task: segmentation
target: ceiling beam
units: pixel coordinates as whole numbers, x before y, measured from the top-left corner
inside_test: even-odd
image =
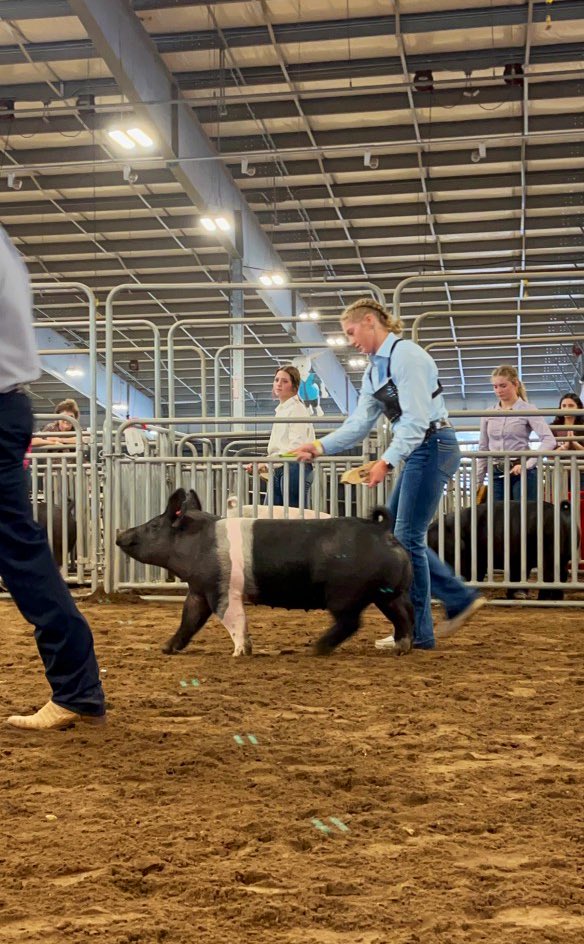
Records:
[[[290,64],[286,69],[295,83],[334,81],[341,79],[371,78],[376,77],[381,81],[389,75],[400,76],[402,72],[399,57],[371,57],[359,59]],[[413,55],[407,59],[411,72],[430,67],[435,71],[460,72],[502,68],[509,62],[522,62],[523,46],[492,48],[481,50],[468,49],[451,52]],[[3,96],[19,101],[35,101],[70,100],[84,94],[103,96],[119,93],[121,89],[113,76],[96,78],[64,80],[53,87],[43,82],[5,84],[2,89]],[[231,69],[223,70],[207,70],[175,72],[175,80],[178,88],[184,91],[215,89],[223,85],[227,88],[239,87],[240,81]],[[574,43],[550,44],[534,47],[530,62],[536,65],[570,62],[578,63],[580,59],[580,44],[575,39]],[[251,86],[280,85],[289,90],[280,66],[256,66],[237,69],[245,83]],[[18,47],[5,47],[4,64],[11,64],[8,60],[25,61]]]
[[[396,36],[396,16],[387,15],[311,21],[299,20],[292,23],[273,23],[274,41],[279,44],[324,43],[328,41]],[[400,18],[402,34],[416,34],[522,25],[526,23],[526,10],[523,6],[503,6],[405,14]],[[69,59],[81,60],[99,55],[98,48],[90,38],[65,41],[26,43],[22,51],[18,46],[4,46],[2,56],[19,58],[0,58],[0,62],[13,63],[25,61],[24,52],[34,61],[54,62]],[[223,48],[223,43],[215,29],[150,35],[160,54],[211,50]],[[246,48],[271,45],[272,41],[267,25],[226,27],[221,29],[227,48]],[[554,22],[567,22],[583,18],[580,0],[563,0],[554,11]],[[534,9],[534,22],[544,22],[547,14],[543,0]],[[3,7],[14,7],[12,18],[2,10],[5,18],[22,19],[18,11],[23,5],[21,0],[18,4],[4,3]],[[473,46],[473,36],[467,34],[468,46]],[[140,6],[134,2],[134,11],[139,12]],[[44,4],[46,11],[45,16],[49,15],[48,4]]]

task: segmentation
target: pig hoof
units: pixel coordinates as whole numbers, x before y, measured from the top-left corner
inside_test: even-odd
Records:
[[[314,647],[314,651],[315,655],[320,656],[328,656],[333,653],[334,649],[327,641],[320,640],[315,643]]]
[[[410,638],[404,638],[396,641],[393,651],[396,656],[404,655],[410,652],[412,648],[412,643]]]
[[[237,646],[234,650],[233,657],[248,656],[252,656],[252,646],[251,642],[247,642],[242,646]]]

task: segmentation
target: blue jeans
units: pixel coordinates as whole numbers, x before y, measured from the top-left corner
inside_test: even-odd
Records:
[[[438,431],[413,451],[406,461],[389,501],[389,512],[393,522],[395,536],[409,552],[413,567],[413,580],[411,596],[415,612],[414,646],[429,649],[435,646],[431,608],[431,595],[444,603],[448,617],[452,618],[466,608],[478,594],[464,584],[427,544],[427,530],[436,511],[445,486],[456,472],[460,462],[460,452],[454,429],[447,427]]]
[[[526,470],[526,489],[528,501],[537,501],[537,471],[535,468]],[[504,474],[493,473],[493,497],[495,501],[504,501],[504,482],[505,478]],[[509,489],[510,499],[516,501],[520,500],[521,496],[521,475],[510,475],[510,485]]]
[[[274,506],[282,506],[286,504],[290,507],[298,508],[300,504],[300,468],[301,464],[297,462],[292,462],[288,464],[289,473],[288,486],[288,501],[285,503],[284,486],[284,467],[279,467],[274,470],[274,475],[273,502]],[[305,462],[304,467],[305,472],[304,483],[304,508],[308,507],[308,501],[310,489],[313,478],[313,468],[311,464]],[[263,503],[268,505],[268,495],[267,493]]]
[[[77,713],[98,716],[105,714],[104,695],[100,681],[90,628],[78,610],[53,558],[45,530],[33,520],[25,470],[23,466],[25,452],[31,440],[33,421],[31,406],[25,393],[0,393],[0,575],[24,618],[35,627],[35,638],[55,703]]]

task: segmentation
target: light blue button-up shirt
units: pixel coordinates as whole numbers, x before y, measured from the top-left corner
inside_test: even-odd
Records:
[[[41,372],[39,359],[36,350],[32,318],[32,298],[28,272],[25,264],[17,249],[11,242],[4,229],[0,226],[0,393],[7,391],[20,384],[25,384],[39,377]]]
[[[438,385],[438,372],[436,364],[429,354],[414,342],[403,339],[393,350],[391,361],[391,375],[398,392],[402,415],[393,425],[393,440],[381,458],[394,467],[409,456],[415,448],[421,444],[431,422],[446,420],[448,415],[442,394],[431,398]],[[381,404],[372,395],[386,383],[390,349],[400,336],[390,333],[376,353],[369,358],[371,366],[367,368],[363,376],[361,391],[356,409],[338,429],[321,440],[325,454],[341,454],[363,440],[383,412]]]

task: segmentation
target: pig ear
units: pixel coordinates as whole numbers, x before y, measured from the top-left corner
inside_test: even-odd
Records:
[[[186,497],[186,510],[197,511],[202,511],[202,506],[197,494],[193,489],[190,489],[188,494]]]
[[[186,494],[184,489],[180,488],[170,496],[165,513],[165,515],[172,521],[181,513],[182,506],[186,499]]]

